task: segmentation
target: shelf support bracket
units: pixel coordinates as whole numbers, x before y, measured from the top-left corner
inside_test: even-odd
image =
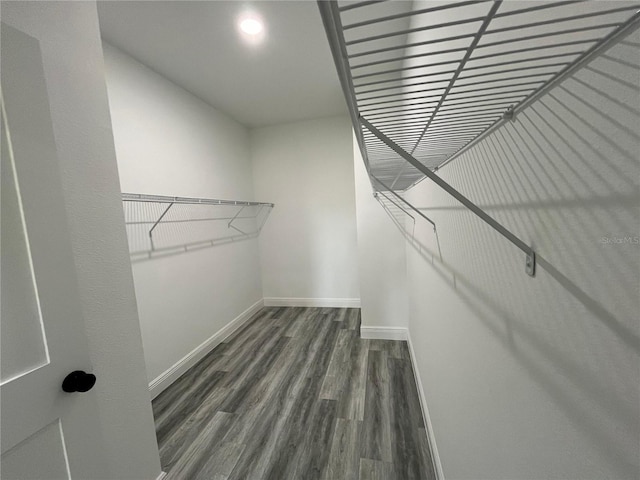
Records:
[[[363,117],[359,116],[359,123],[397,154],[439,186],[441,188],[465,206],[486,223],[512,243],[526,254],[525,271],[531,277],[535,276],[536,258],[534,250],[510,231],[503,226],[470,200],[455,189],[436,174],[399,146]]]
[[[149,231],[149,237],[151,246],[151,250],[154,251],[155,249],[152,235],[154,230],[164,217],[172,206],[175,204],[172,201],[167,207],[154,224]]]
[[[228,228],[234,228],[232,225],[232,224],[244,209],[246,207],[243,205],[228,223]]]

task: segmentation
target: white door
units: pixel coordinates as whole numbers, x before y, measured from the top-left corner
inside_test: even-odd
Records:
[[[39,42],[35,39],[3,23],[1,31],[2,144],[1,157],[0,266],[1,283],[0,338],[1,475],[3,479],[84,479],[98,477],[106,464],[102,455],[99,424],[94,391],[66,393],[61,388],[64,378],[72,371],[92,372],[78,293],[70,239],[63,201],[59,170]],[[78,387],[85,390],[91,377],[80,375]]]

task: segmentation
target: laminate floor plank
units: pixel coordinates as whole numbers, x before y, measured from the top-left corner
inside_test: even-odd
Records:
[[[308,324],[310,319],[314,318],[317,314],[317,308],[303,308],[301,312],[290,322],[284,336],[294,337],[299,336],[304,336],[304,334],[307,330]]]
[[[359,480],[396,480],[397,478],[393,464],[361,457],[360,461]]]
[[[345,319],[343,323],[343,328],[354,330],[360,333],[360,321],[361,323],[360,309],[356,308],[350,308],[345,310],[347,310]]]
[[[202,404],[212,391],[223,382],[222,381],[227,373],[215,371],[208,375],[204,375],[200,378],[207,378],[207,382],[194,382],[189,391],[191,393],[180,401],[180,408],[171,410],[156,427],[156,434],[160,443],[164,443],[170,435],[184,423],[193,412]]]
[[[398,476],[403,479],[410,480],[418,480],[426,478],[426,474],[423,470],[422,456],[419,451],[420,447],[419,429],[422,425],[422,417],[415,417],[416,413],[417,393],[413,392],[415,385],[412,378],[409,382],[406,361],[394,358],[388,358],[391,393],[392,452],[393,462],[396,467]],[[415,401],[409,396],[413,394],[416,396]]]
[[[389,372],[387,362],[388,355],[386,351],[370,350],[368,356],[367,382],[363,428],[363,436],[361,444],[361,458],[389,462],[393,462],[392,445],[390,400],[391,396],[389,380]]]
[[[357,335],[352,343],[348,362],[343,366],[344,377],[338,402],[338,416],[341,418],[363,420],[366,394],[367,363],[368,353],[368,340],[359,338]]]
[[[360,310],[351,308],[265,307],[157,397],[153,403],[161,462],[168,479],[249,480],[376,480],[435,479],[428,441],[406,342],[360,339]]]
[[[356,340],[356,335],[354,331],[341,329],[338,334],[332,357],[325,377],[323,381],[321,392],[321,398],[326,399],[337,399],[343,386],[345,371],[345,366],[348,365],[351,350]]]
[[[254,413],[258,414],[261,408],[264,408],[268,400],[274,395],[274,391],[279,388],[285,376],[290,375],[292,371],[290,368],[294,361],[300,354],[299,346],[294,343],[289,341],[284,347],[282,351],[271,366],[271,371],[263,376],[249,392],[243,397],[239,397],[239,403],[236,405],[235,412],[241,414],[247,414],[247,418],[251,418]],[[283,339],[290,340],[288,336]]]
[[[218,444],[217,448],[212,450],[206,457],[205,461],[201,467],[197,474],[197,478],[207,479],[215,478],[218,476],[227,479],[230,474],[235,467],[246,446],[245,444],[240,444],[222,441]]]
[[[390,358],[394,358],[406,360],[410,362],[410,357],[407,345],[407,342],[403,341],[389,340],[383,340],[384,344],[384,350],[388,352]]]
[[[333,400],[319,400],[317,409],[313,420],[310,424],[306,426],[309,430],[305,436],[303,445],[300,450],[299,457],[296,463],[296,468],[293,478],[313,480],[322,480],[325,473],[330,452],[336,423],[336,402]]]
[[[336,317],[335,321],[342,322],[346,320],[349,310],[350,309],[344,308],[339,308],[335,309],[332,309],[335,311]]]
[[[157,429],[164,422],[170,420],[171,414],[181,408],[181,406],[188,397],[192,391],[200,386],[199,379],[205,375],[207,370],[224,357],[224,354],[218,352],[214,349],[190,369],[178,378],[173,384],[154,399],[152,406]],[[212,367],[211,371],[219,371]]]
[[[171,470],[172,466],[182,457],[188,448],[196,439],[200,431],[201,427],[207,425],[219,411],[220,406],[231,391],[229,388],[216,388],[211,393],[203,402],[196,411],[168,435],[164,436],[159,444],[159,451],[163,466],[167,471]]]
[[[217,412],[211,421],[207,423],[201,428],[197,437],[189,446],[184,453],[172,467],[168,473],[167,480],[178,479],[196,478],[210,457],[212,451],[216,451],[216,448],[234,420],[234,415],[223,412]]]
[[[263,320],[271,317],[271,313],[269,309],[263,308],[255,314],[244,324],[230,335],[223,343],[227,344],[228,346],[233,344],[239,339],[245,339],[248,337],[248,333],[253,329],[257,328],[260,329]]]
[[[289,341],[289,338],[274,335],[265,342],[265,348],[256,350],[250,354],[245,354],[246,362],[243,362],[241,366],[227,373],[222,383],[223,386],[232,388],[241,393],[238,395],[246,395],[251,388],[263,377],[269,373],[270,368]],[[277,327],[271,330],[279,330]]]
[[[224,371],[231,371],[237,368],[242,368],[242,361],[246,356],[264,347],[268,340],[274,336],[273,328],[280,328],[274,326],[275,320],[268,316],[266,316],[251,328],[247,330],[244,336],[237,337],[234,341],[230,342],[224,353],[225,357],[229,360],[225,366]]]
[[[300,446],[304,441],[305,436],[309,434],[309,429],[320,420],[317,410],[319,405],[314,391],[316,388],[311,379],[306,377],[302,390],[293,403],[282,428],[277,433],[275,440],[275,449],[268,467],[265,471],[264,478],[271,479],[277,479],[294,478],[298,454],[301,452]]]
[[[315,356],[314,352],[324,354],[320,348],[322,344],[327,348],[329,333],[332,329],[331,323],[317,321],[313,316],[308,322],[312,325],[299,353],[278,386],[267,400],[261,410],[247,416],[248,420],[240,431],[231,432],[246,439],[247,447],[236,467],[229,477],[230,480],[273,478],[287,478],[277,476],[279,471],[288,468],[283,462],[292,459],[291,452],[286,449],[288,436],[297,434],[296,430],[300,430],[300,422],[307,418],[308,412],[317,398],[319,383],[313,377],[312,372],[314,368],[324,369]]]
[[[338,418],[336,424],[330,453],[323,480],[334,480],[338,479],[349,480],[358,480],[359,474],[361,426],[361,422],[354,420],[342,419]]]
[[[269,386],[262,396],[262,401],[253,407],[244,411],[240,421],[230,433],[237,442],[242,442],[246,438],[255,443],[260,435],[267,435],[260,427],[277,416],[286,417],[294,400],[298,397],[302,386],[301,380],[305,378],[311,358],[306,355],[313,342],[318,340],[323,333],[330,325],[310,320],[314,327],[308,336],[298,344],[299,348],[290,350],[289,365],[281,365],[281,369],[275,370],[269,378]],[[275,428],[272,424],[271,428]]]
[[[310,429],[321,429],[327,427],[322,425],[323,420],[318,412],[323,405],[335,411],[335,405],[328,407],[326,403],[319,400],[319,391],[321,387],[320,379],[325,375],[338,331],[337,324],[333,322],[321,322],[329,327],[329,332],[315,340],[308,352],[310,362],[308,367],[304,369],[303,386],[301,391],[296,397],[283,429],[279,432],[277,454],[267,472],[266,478],[295,478],[294,474],[299,454],[304,450],[300,447],[310,433]]]
[[[426,428],[418,428],[419,446],[419,450],[421,461],[422,467],[425,474],[425,480],[437,480],[434,468],[434,463],[431,455],[431,451],[428,439]]]
[[[282,327],[288,325],[294,319],[302,313],[305,307],[290,307],[288,308],[284,307],[280,307],[272,313],[272,318],[276,321],[275,325]]]

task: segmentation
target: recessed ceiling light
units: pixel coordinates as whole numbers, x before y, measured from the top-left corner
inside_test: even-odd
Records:
[[[252,36],[258,35],[263,32],[264,27],[261,21],[254,17],[249,17],[241,20],[239,26],[241,31],[246,34]]]

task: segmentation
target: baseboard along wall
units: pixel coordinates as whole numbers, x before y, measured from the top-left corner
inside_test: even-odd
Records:
[[[407,328],[401,327],[376,327],[361,325],[360,330],[361,338],[365,339],[394,340],[407,341],[408,332]]]
[[[360,298],[296,298],[274,297],[264,297],[264,306],[291,307],[316,307],[339,308],[360,308]]]
[[[168,369],[150,382],[149,387],[151,398],[152,400],[167,388],[183,374],[203,358],[212,350],[227,338],[247,321],[264,306],[264,300],[261,299],[248,308],[225,326],[202,343],[190,352]]]
[[[436,476],[438,480],[445,480],[445,478],[441,462],[438,451],[431,420],[426,400],[425,392],[422,383],[418,368],[410,332],[407,328],[406,339],[409,351],[417,389],[418,391],[424,424],[426,426],[431,456],[433,460]]]

